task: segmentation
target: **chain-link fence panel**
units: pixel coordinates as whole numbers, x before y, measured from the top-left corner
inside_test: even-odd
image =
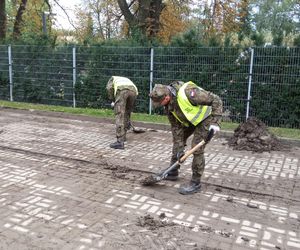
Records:
[[[253,83],[251,95],[252,96],[250,108],[250,114],[262,120],[269,125],[283,127],[300,127],[300,48],[286,48],[281,47],[277,48],[255,48],[254,52],[253,73],[252,75]]]
[[[253,49],[194,47],[189,48],[159,47],[152,48],[142,47],[100,46],[65,46],[51,47],[19,45],[20,46],[0,46],[0,98],[4,100],[10,100],[79,107],[104,108],[110,107],[106,91],[106,84],[111,76],[122,76],[130,78],[137,86],[139,91],[135,112],[152,113],[148,95],[150,90],[155,83],[168,84],[174,80],[187,81],[193,81],[201,87],[218,95],[222,98],[224,105],[224,121],[240,122],[251,116],[257,117],[271,126],[279,126],[300,128],[300,48],[282,48],[278,47],[266,48],[251,48]],[[163,113],[162,109],[156,109],[153,113]]]
[[[224,120],[231,121],[240,121],[245,118],[247,95],[247,89],[249,73],[249,57],[243,57],[239,49],[231,48],[223,49],[225,48],[155,48],[154,65],[154,82],[158,83],[167,84],[174,80],[187,81],[192,81],[204,89],[212,92],[218,95],[222,98],[224,105]]]
[[[9,73],[9,67],[8,50],[8,46],[4,45],[0,45],[0,99],[5,100],[10,100],[10,92]]]
[[[139,94],[136,103],[136,112],[148,112],[148,107],[149,79],[150,57],[150,48],[132,47],[118,47],[96,46],[92,47],[78,47],[76,56],[77,68],[78,73],[76,83],[76,100],[77,106],[86,107],[101,108],[110,106],[106,91],[106,85],[111,76],[122,76],[127,77],[133,81],[139,90]]]
[[[65,46],[52,48],[47,46],[12,46],[13,70],[13,95],[15,101],[22,101],[36,103],[71,106],[72,102],[73,85],[72,64],[72,47]]]

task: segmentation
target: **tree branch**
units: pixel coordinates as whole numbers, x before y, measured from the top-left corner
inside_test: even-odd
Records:
[[[57,0],[53,0],[62,10],[65,14],[66,15],[69,22],[72,27],[76,30],[76,28],[69,16],[65,9],[59,4]]]
[[[130,6],[127,3],[126,0],[117,0],[119,6],[123,15],[124,15],[125,20],[128,22],[129,26],[133,26],[137,24],[137,20],[135,16],[131,13],[130,8],[131,4],[132,5],[134,1],[131,2]]]

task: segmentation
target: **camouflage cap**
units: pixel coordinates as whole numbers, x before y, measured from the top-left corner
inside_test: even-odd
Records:
[[[152,91],[149,95],[152,101],[153,106],[157,107],[158,106],[159,106],[161,102],[165,97],[165,96],[170,95],[170,92],[166,85],[159,84],[155,84],[155,85]]]

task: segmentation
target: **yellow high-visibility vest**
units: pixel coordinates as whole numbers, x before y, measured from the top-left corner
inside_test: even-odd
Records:
[[[200,89],[196,84],[190,81],[188,82],[183,84],[179,89],[177,96],[177,101],[181,110],[189,122],[193,124],[195,126],[205,119],[211,114],[212,108],[211,106],[207,106],[203,105],[195,106],[190,103],[185,93],[185,90],[187,86],[192,84],[196,87]],[[180,120],[177,114],[173,111],[172,113],[176,119],[180,122],[185,126],[188,126],[188,124]]]
[[[118,87],[123,86],[133,86],[135,89],[138,96],[138,90],[137,88],[131,80],[125,77],[113,76],[114,92],[115,97],[118,89]]]

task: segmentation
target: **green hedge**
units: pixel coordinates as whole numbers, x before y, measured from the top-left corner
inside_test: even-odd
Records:
[[[192,47],[154,47],[154,83],[167,84],[174,80],[193,81],[203,88],[219,95],[223,100],[226,119],[230,121],[239,122],[245,120],[250,66],[250,49],[232,48],[190,46]],[[149,113],[149,107],[150,47],[143,47],[94,45],[96,46],[76,46],[76,79],[75,94],[77,107],[106,108],[109,104],[105,87],[108,80],[112,75],[119,75],[128,77],[137,85],[140,94],[136,104],[136,112]],[[250,116],[255,116],[272,126],[292,127],[300,128],[300,47],[291,48],[277,47],[268,48],[257,47],[254,51],[254,59],[252,79],[252,87],[250,107]],[[73,46],[58,46],[60,47],[19,45],[12,47],[13,66],[14,100],[28,102],[69,106],[73,106],[73,79],[72,52]],[[8,60],[3,55],[0,59],[0,99],[9,100]],[[0,46],[0,53],[7,56],[7,46]],[[163,113],[160,108],[154,113]]]

